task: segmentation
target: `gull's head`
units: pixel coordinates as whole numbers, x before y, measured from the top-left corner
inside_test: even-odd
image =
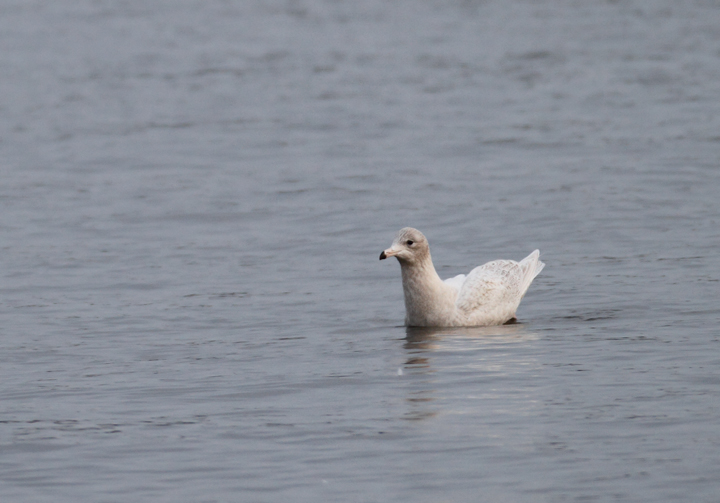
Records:
[[[408,263],[410,264],[420,262],[426,258],[429,254],[429,246],[426,237],[417,229],[406,227],[399,231],[394,240],[391,247],[383,251],[380,255],[381,260],[394,256],[402,263]]]

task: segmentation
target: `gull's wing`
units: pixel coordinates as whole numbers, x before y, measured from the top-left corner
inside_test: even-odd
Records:
[[[507,310],[513,313],[522,297],[521,287],[523,286],[524,272],[519,263],[511,260],[498,260],[487,263],[472,270],[463,283],[456,302],[457,308],[468,315],[481,308],[485,311]]]
[[[498,260],[487,263],[472,270],[461,286],[456,303],[457,308],[468,316],[481,311],[489,315],[493,313],[499,317],[514,316],[519,304],[533,280],[546,265],[539,260],[539,250],[535,250],[528,256],[518,263],[511,260]]]

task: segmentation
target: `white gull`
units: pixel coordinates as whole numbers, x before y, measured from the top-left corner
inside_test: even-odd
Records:
[[[495,260],[475,268],[467,275],[460,275],[442,281],[433,266],[427,238],[417,229],[406,227],[399,231],[391,246],[380,254],[380,260],[394,256],[400,261],[406,310],[405,325],[410,326],[442,327],[477,326],[499,325],[514,320],[518,306],[533,280],[546,265],[539,260],[539,250],[534,251],[520,262],[509,260]]]

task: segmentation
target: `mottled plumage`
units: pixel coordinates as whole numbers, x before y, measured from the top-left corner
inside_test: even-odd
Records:
[[[421,232],[413,228],[404,228],[399,231],[391,247],[381,253],[380,260],[394,256],[400,261],[406,310],[405,325],[410,326],[433,326],[438,327],[499,325],[514,319],[517,308],[531,283],[544,267],[544,263],[539,260],[539,250],[534,251],[519,263],[511,260],[496,260],[475,268],[467,276],[459,275],[444,281],[440,279],[433,265],[427,240]]]

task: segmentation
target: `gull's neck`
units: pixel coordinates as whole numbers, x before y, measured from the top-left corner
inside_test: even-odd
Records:
[[[422,259],[414,263],[400,261],[406,310],[406,326],[450,326],[456,313],[455,302],[457,298],[457,290],[443,282],[435,270],[429,253]]]

